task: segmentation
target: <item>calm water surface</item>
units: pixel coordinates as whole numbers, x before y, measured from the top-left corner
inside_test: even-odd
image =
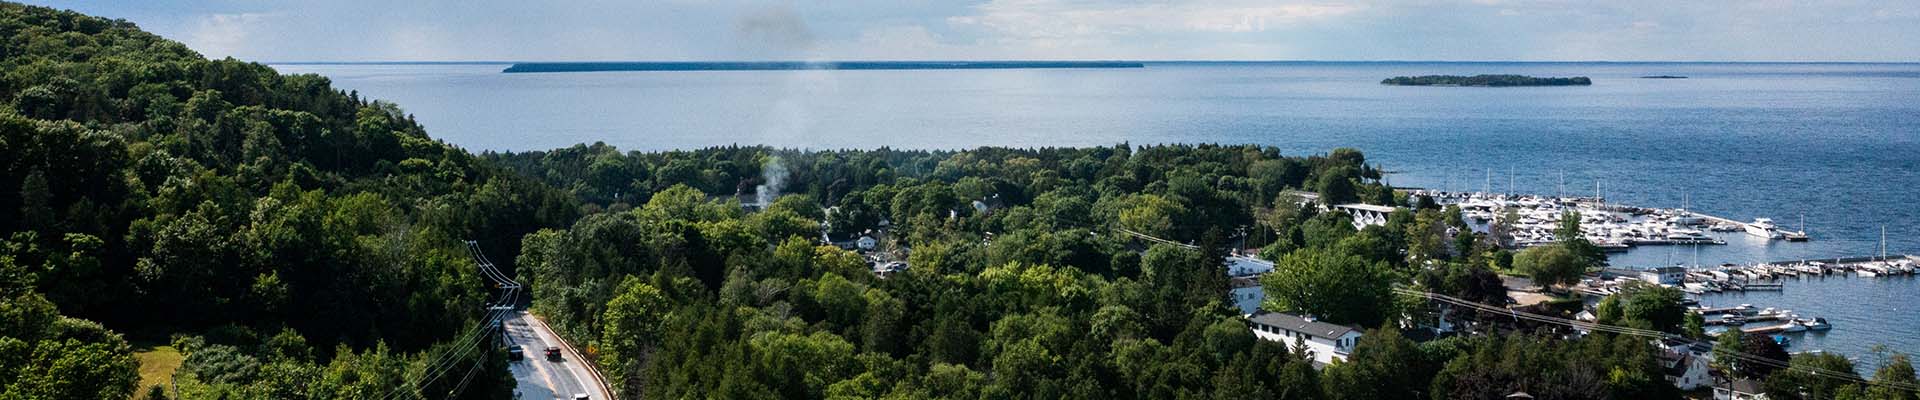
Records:
[[[1189,142],[1257,143],[1298,155],[1354,146],[1392,172],[1391,184],[1447,189],[1594,194],[1634,205],[1679,207],[1684,197],[1695,210],[1736,219],[1771,217],[1794,229],[1803,224],[1815,239],[1807,243],[1765,242],[1732,235],[1727,246],[1640,249],[1613,258],[1615,265],[1652,266],[1682,262],[1737,263],[1876,254],[1884,225],[1891,253],[1920,251],[1920,64],[1492,63],[1151,63],[1143,69],[879,71],[737,71],[502,74],[503,65],[276,65],[283,72],[323,74],[338,86],[403,105],[437,137],[473,150],[536,150],[599,141],[634,150],[678,149],[739,143],[808,148],[968,148],[980,146],[1068,146]],[[1801,335],[1792,349],[1841,351],[1871,362],[1866,350],[1876,344],[1920,354],[1920,286],[1915,279],[1830,278],[1788,282],[1786,292],[1709,296],[1704,302],[1786,308],[1835,322],[1830,333]],[[1484,73],[1593,77],[1591,87],[1467,88],[1382,86],[1378,80],[1399,75]],[[1689,79],[1638,79],[1647,75],[1685,75]]]

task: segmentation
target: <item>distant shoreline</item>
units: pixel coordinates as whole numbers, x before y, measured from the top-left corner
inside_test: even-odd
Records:
[[[1088,69],[1143,68],[1145,64],[1138,62],[1110,61],[860,61],[838,62],[784,62],[550,62],[516,63],[501,72],[506,73],[597,72],[624,71],[756,71],[779,70],[963,70],[986,69]]]
[[[1292,64],[1312,65],[1321,64],[1351,64],[1370,65],[1395,64],[1482,65],[1715,65],[1912,65],[1920,63],[1912,61],[1603,61],[1480,61],[1418,60],[1109,60],[1104,62],[1137,63],[1145,66],[1162,65],[1237,65]],[[261,61],[260,63],[270,65],[507,65],[529,63],[579,63],[602,62],[627,63],[654,62],[754,62],[750,61],[570,61],[516,60],[369,60],[347,61],[303,60]],[[855,62],[1001,62],[997,61],[950,61],[843,61],[840,63]]]
[[[1439,86],[1462,87],[1515,87],[1538,86],[1587,86],[1592,84],[1591,79],[1583,76],[1569,77],[1537,77],[1517,75],[1480,75],[1468,76],[1446,75],[1425,75],[1423,76],[1403,76],[1384,79],[1380,84],[1395,86]]]

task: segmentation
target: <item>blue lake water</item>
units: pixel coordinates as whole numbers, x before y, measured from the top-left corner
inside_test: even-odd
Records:
[[[1882,225],[1892,253],[1920,252],[1920,64],[1556,63],[1289,62],[1285,63],[1149,63],[1141,69],[839,71],[702,71],[503,74],[499,65],[275,65],[283,72],[323,74],[338,86],[399,104],[425,124],[434,136],[473,150],[535,150],[598,141],[637,151],[739,144],[810,148],[968,148],[980,146],[1066,146],[1187,142],[1257,143],[1298,155],[1354,146],[1391,172],[1390,184],[1447,189],[1592,194],[1597,188],[1611,200],[1635,205],[1679,207],[1685,197],[1693,210],[1735,219],[1773,218],[1792,230],[1804,225],[1814,239],[1806,243],[1765,242],[1732,235],[1727,246],[1640,249],[1613,257],[1614,265],[1651,266],[1680,262],[1739,263],[1878,254]],[[1786,308],[1834,321],[1835,330],[1798,340],[1792,350],[1826,349],[1864,358],[1873,344],[1920,354],[1920,285],[1916,279],[1831,278],[1787,284],[1786,293],[1708,296],[1706,303]],[[1400,87],[1377,84],[1381,79],[1401,75],[1483,73],[1592,77],[1593,86],[1508,88]],[[1639,79],[1648,75],[1684,75],[1688,79]]]

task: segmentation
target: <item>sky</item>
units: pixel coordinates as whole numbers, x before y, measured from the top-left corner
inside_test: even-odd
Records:
[[[1908,0],[1537,0],[1341,0],[1319,1],[1186,0],[655,0],[644,1],[438,0],[26,0],[33,3],[132,21],[145,29],[182,42],[205,55],[268,62],[311,61],[619,60],[670,61],[834,60],[1418,60],[1477,61],[1920,61],[1920,1]]]

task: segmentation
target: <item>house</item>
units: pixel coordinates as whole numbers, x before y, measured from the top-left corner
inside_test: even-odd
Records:
[[[1264,300],[1264,293],[1263,288],[1257,278],[1248,276],[1232,277],[1230,281],[1231,288],[1230,295],[1242,315],[1252,314],[1258,311],[1260,305]]]
[[[855,240],[855,244],[858,249],[865,251],[871,251],[877,248],[877,240],[870,236],[864,235]]]
[[[1286,313],[1257,311],[1247,318],[1250,327],[1259,339],[1282,342],[1290,347],[1303,343],[1317,365],[1323,365],[1346,359],[1363,333],[1360,328],[1319,321],[1313,318]]]
[[[1741,379],[1728,382],[1724,382],[1714,387],[1714,399],[1719,400],[1764,400],[1768,398],[1763,389],[1760,381],[1751,379]]]
[[[1249,256],[1232,256],[1227,258],[1228,269],[1227,274],[1233,277],[1250,276],[1262,274],[1270,272],[1274,269],[1274,264],[1270,262]]]
[[[1676,387],[1684,391],[1690,391],[1713,384],[1710,374],[1710,365],[1706,357],[1688,352],[1674,352],[1668,351],[1661,354],[1659,360],[1665,373],[1665,378]]]
[[[1361,204],[1347,204],[1335,205],[1332,209],[1344,212],[1352,216],[1352,223],[1356,229],[1363,229],[1368,226],[1385,226],[1388,218],[1396,209],[1396,207]]]
[[[1642,270],[1639,273],[1640,279],[1647,282],[1658,285],[1683,285],[1686,273],[1686,268],[1677,266],[1668,266]]]
[[[1689,391],[1713,385],[1715,381],[1711,373],[1710,345],[1698,342],[1675,339],[1662,339],[1654,343],[1661,351],[1658,357],[1666,379],[1679,389]]]

